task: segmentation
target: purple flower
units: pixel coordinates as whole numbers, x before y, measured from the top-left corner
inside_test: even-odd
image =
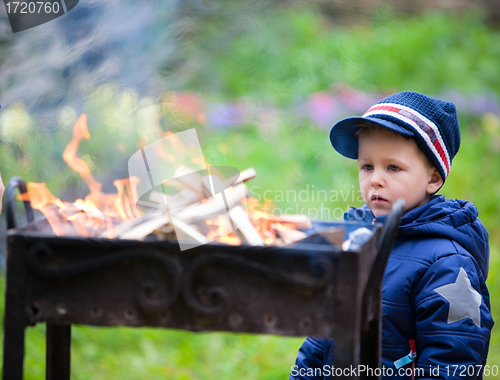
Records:
[[[337,102],[335,98],[331,95],[327,93],[323,92],[319,92],[312,94],[309,98],[307,107],[309,115],[318,126],[323,128],[331,126],[335,120],[336,108],[337,108],[336,104]]]
[[[209,125],[217,129],[224,129],[232,127],[237,125],[243,123],[244,119],[244,113],[242,109],[238,105],[231,103],[219,103],[211,106],[208,115],[208,119]]]

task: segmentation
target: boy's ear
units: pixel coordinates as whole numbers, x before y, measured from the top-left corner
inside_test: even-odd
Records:
[[[434,168],[432,168],[432,173],[427,188],[427,193],[432,194],[436,193],[442,186],[444,182],[441,176],[438,171]]]

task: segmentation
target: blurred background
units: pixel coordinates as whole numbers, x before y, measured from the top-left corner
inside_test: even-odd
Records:
[[[114,193],[113,179],[127,177],[127,159],[144,144],[160,139],[167,131],[178,132],[195,126],[207,161],[214,165],[230,165],[242,170],[254,167],[258,176],[248,184],[253,195],[268,212],[306,213],[313,219],[340,218],[347,207],[359,205],[356,163],[333,152],[327,134],[332,124],[343,117],[361,114],[375,102],[392,93],[410,89],[456,103],[462,128],[462,144],[445,185],[440,192],[448,197],[472,200],[490,234],[491,260],[488,282],[495,320],[500,314],[500,30],[500,9],[494,0],[409,0],[404,2],[375,0],[277,0],[269,1],[201,0],[81,0],[71,12],[51,22],[13,35],[4,8],[0,8],[0,170],[5,183],[16,174],[28,182],[46,182],[51,192],[66,202],[89,193],[84,181],[62,161],[62,152],[71,138],[73,125],[82,112],[87,114],[91,140],[82,142],[78,152],[107,192]],[[286,379],[303,339],[268,336],[193,333],[147,329],[73,327],[71,379]],[[45,366],[44,325],[27,329],[26,379],[43,379]],[[496,325],[491,340],[489,365],[500,365],[500,333]],[[4,264],[5,236],[5,214],[1,216],[0,253]],[[291,190],[305,194],[301,199],[286,194]],[[322,190],[329,194],[328,198],[315,196]],[[0,277],[3,295],[4,274]]]

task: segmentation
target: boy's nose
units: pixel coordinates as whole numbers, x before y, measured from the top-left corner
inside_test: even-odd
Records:
[[[372,174],[370,181],[371,186],[376,187],[383,187],[384,185],[383,172],[382,174],[380,170],[377,170],[375,169]]]

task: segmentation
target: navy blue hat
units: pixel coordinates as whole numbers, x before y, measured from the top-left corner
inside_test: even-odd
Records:
[[[417,145],[429,159],[431,163],[438,171],[444,182],[449,174],[452,160],[460,148],[460,131],[458,118],[455,105],[453,103],[440,100],[415,92],[405,91],[390,96],[375,104],[362,117],[350,117],[337,122],[330,131],[330,140],[333,146],[340,154],[352,159],[358,159],[358,140],[356,132],[361,123],[370,122],[404,135],[413,137]]]

